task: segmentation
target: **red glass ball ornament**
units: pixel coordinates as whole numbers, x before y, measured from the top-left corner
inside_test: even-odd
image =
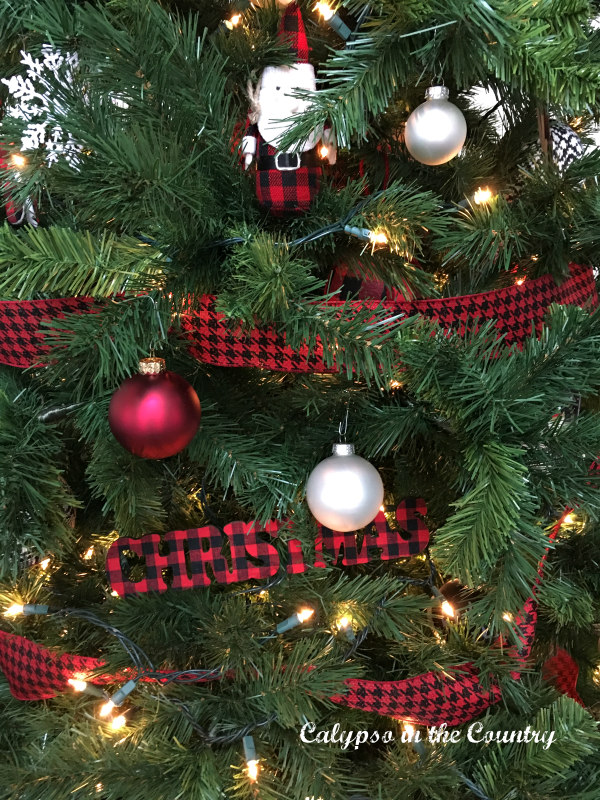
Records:
[[[125,381],[114,394],[110,403],[108,417],[110,428],[117,441],[128,451],[142,458],[157,459],[169,457],[179,452],[189,444],[199,427],[201,412],[199,399],[193,387],[175,372],[165,371],[165,359],[149,358],[140,361],[140,372]]]

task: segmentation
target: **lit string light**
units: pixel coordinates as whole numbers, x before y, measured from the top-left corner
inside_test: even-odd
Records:
[[[104,718],[108,717],[114,709],[114,704],[110,699],[101,706],[98,712],[99,717]]]
[[[116,707],[120,707],[128,696],[137,687],[137,679],[131,679],[109,698],[99,709],[99,716],[103,718],[108,716]]]
[[[441,610],[443,615],[452,619],[455,615],[455,611],[452,605],[446,600],[444,600],[441,605]]]
[[[454,618],[456,615],[456,610],[452,605],[444,596],[437,587],[433,586],[432,585],[431,590],[433,594],[440,602],[440,610],[443,616],[450,618]]]
[[[334,12],[327,2],[317,2],[314,8],[322,17],[324,21],[328,21],[334,16]]]
[[[327,2],[317,2],[314,8],[314,10],[318,12],[322,18],[342,39],[347,40],[351,36],[352,32],[350,28],[331,7]]]
[[[387,235],[382,231],[373,231],[367,228],[362,228],[354,226],[345,225],[343,230],[346,233],[362,241],[369,242],[374,245],[377,244],[383,245],[388,243]]]
[[[353,631],[351,620],[348,616],[343,616],[337,621],[336,625],[339,631],[343,633],[349,642],[353,643],[357,640]]]
[[[113,731],[118,731],[125,727],[126,723],[126,718],[124,714],[120,714],[112,718],[111,723],[110,721],[110,726]]]
[[[288,631],[307,621],[314,613],[314,609],[307,607],[302,609],[277,625],[275,630],[277,634],[280,634]]]
[[[487,187],[483,188],[479,187],[473,196],[473,200],[476,205],[484,205],[490,203],[493,197],[492,191]]]
[[[258,778],[259,762],[257,755],[255,743],[253,738],[251,735],[243,736],[243,743],[244,753],[249,780],[252,782],[256,782]]]
[[[16,616],[22,614],[24,610],[23,604],[13,603],[3,612],[5,617],[11,617]]]
[[[49,612],[49,606],[41,604],[22,604],[14,603],[9,608],[4,611],[4,616],[10,617],[22,614],[25,616],[40,615],[47,615]]]
[[[229,19],[224,21],[223,23],[228,30],[231,30],[239,24],[242,18],[242,15],[238,13],[232,15]]]
[[[419,732],[415,728],[413,724],[409,722],[404,722],[403,725],[404,732],[412,745],[414,750],[420,758],[424,757],[426,752],[424,742],[421,741]]]
[[[22,155],[16,153],[11,155],[10,160],[13,166],[18,169],[22,169],[26,166],[27,162],[26,158]]]

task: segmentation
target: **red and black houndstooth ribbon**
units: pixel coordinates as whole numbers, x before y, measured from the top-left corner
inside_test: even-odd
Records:
[[[0,363],[17,367],[25,368],[39,364],[50,350],[45,341],[45,336],[49,329],[42,324],[54,318],[61,318],[68,314],[79,314],[90,313],[93,307],[94,301],[84,297],[75,297],[49,300],[21,301],[0,301]]]
[[[379,308],[390,312],[391,317],[402,313],[407,317],[419,315],[439,322],[444,329],[464,333],[466,321],[478,319],[480,325],[494,319],[499,335],[504,335],[507,345],[517,345],[530,336],[533,330],[539,332],[549,307],[553,303],[578,305],[590,309],[596,308],[598,300],[593,271],[590,266],[571,265],[569,278],[559,286],[551,276],[545,276],[503,289],[472,295],[449,298],[409,301],[356,301],[350,305],[350,312]],[[191,354],[202,362],[225,367],[251,367],[278,371],[307,373],[332,371],[326,365],[322,348],[318,343],[311,354],[305,344],[296,351],[286,344],[285,334],[270,328],[258,328],[246,333],[237,333],[229,327],[224,316],[216,311],[216,297],[206,295],[201,297],[194,311],[184,316],[181,321],[182,334],[189,344]],[[42,322],[71,313],[86,313],[94,310],[94,301],[89,298],[67,298],[54,300],[0,301],[0,363],[23,368],[41,363],[49,351]],[[342,301],[329,303],[341,307]]]
[[[98,659],[66,654],[59,655],[23,637],[0,631],[0,668],[8,681],[12,695],[21,700],[39,700],[52,698],[58,694],[68,691],[70,678],[85,676],[103,665]],[[104,682],[103,676],[98,679],[99,684]]]

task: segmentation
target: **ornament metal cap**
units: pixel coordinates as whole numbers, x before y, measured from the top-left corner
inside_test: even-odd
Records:
[[[447,100],[450,95],[449,89],[445,86],[431,86],[426,90],[425,95],[426,99],[430,100],[439,99]]]
[[[346,456],[355,454],[355,448],[353,444],[341,443],[334,443],[332,449],[333,455],[338,456]]]
[[[166,365],[165,359],[156,357],[149,357],[140,360],[138,366],[139,374],[146,375],[156,375],[165,371]]]

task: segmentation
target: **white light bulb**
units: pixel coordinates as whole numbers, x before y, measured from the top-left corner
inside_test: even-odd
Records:
[[[387,244],[388,240],[387,236],[383,231],[377,232],[371,231],[369,236],[371,243],[376,244]]]
[[[251,781],[254,782],[258,779],[258,770],[259,760],[251,760],[247,762],[248,776]]]
[[[104,718],[108,716],[112,711],[115,707],[115,704],[110,700],[109,700],[103,704],[98,712],[100,717]]]
[[[126,719],[124,715],[118,715],[111,720],[111,728],[116,731],[121,730],[126,724]]]
[[[480,187],[475,193],[473,197],[474,202],[478,205],[489,203],[493,196],[492,191],[488,187],[482,188]]]
[[[69,678],[68,682],[76,692],[84,692],[87,687],[87,683],[83,680],[78,679],[74,678]]]
[[[317,2],[314,9],[322,16],[325,21],[329,20],[334,16],[334,12],[331,8],[328,3],[324,2]]]
[[[444,600],[441,606],[442,613],[446,616],[451,617],[455,617],[455,611],[452,605],[446,600]]]

